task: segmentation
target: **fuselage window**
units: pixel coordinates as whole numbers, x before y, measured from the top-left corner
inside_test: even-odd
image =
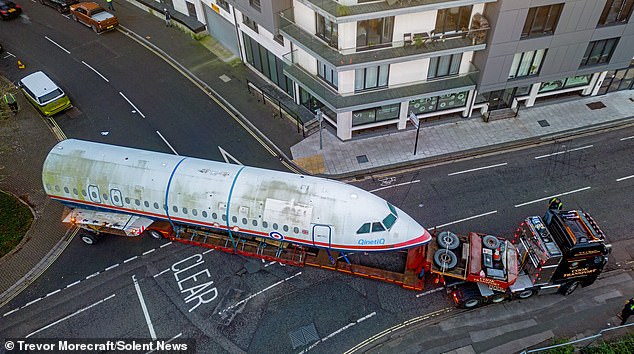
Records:
[[[192,213],[195,217],[196,215],[197,217],[198,213],[197,209],[192,209]]]
[[[144,201],[144,206],[147,208],[149,208],[149,204],[150,205],[148,201]]]
[[[76,196],[78,196],[78,191],[75,187],[73,190],[73,194]]]
[[[294,227],[293,230],[293,231],[295,234],[299,234],[299,228],[298,227]]]
[[[383,223],[387,229],[391,229],[394,224],[396,221],[396,216],[392,214],[389,214],[383,219]]]
[[[232,217],[232,222],[235,223],[237,223],[237,217],[235,216]]]
[[[224,214],[222,214],[221,218],[223,221],[227,221],[227,216]]]
[[[202,215],[205,219],[206,217],[207,219],[208,215],[207,211],[202,211]]]
[[[104,200],[108,200],[108,195],[105,193],[103,193],[103,198]]]
[[[130,204],[130,198],[128,197],[125,198],[125,203],[128,204]]]
[[[217,213],[213,212],[215,213],[212,213],[212,219],[217,219]]]
[[[273,223],[272,226],[274,230],[277,230],[278,228],[278,224],[277,223]]]
[[[55,190],[58,192],[60,192],[60,187],[57,185],[55,185]]]
[[[114,202],[118,204],[120,201],[119,196],[115,195],[113,197]]]
[[[177,206],[173,206],[173,210],[174,212],[178,212],[178,207]]]
[[[370,231],[370,223],[365,223],[358,229],[356,233],[359,234],[369,233]]]
[[[289,228],[288,225],[283,225],[283,231],[288,232]]]
[[[242,223],[245,225],[247,225],[248,222],[246,218],[242,218]]]
[[[185,207],[182,208],[182,213],[185,214],[189,213],[188,212],[187,208]]]
[[[68,187],[64,187],[65,194],[66,192],[68,195],[69,191]]]
[[[87,194],[86,190],[83,190],[82,188],[82,194],[85,198],[87,195]]]
[[[153,203],[154,208],[158,210],[159,208],[159,204],[156,202]]]
[[[252,225],[255,226],[259,225],[258,224],[257,220],[255,219],[252,220]]]
[[[268,222],[264,221],[262,223],[263,228],[268,228]]]
[[[94,200],[97,200],[98,198],[98,197],[97,193],[93,191],[92,193],[91,191],[91,195]]]
[[[46,190],[49,191],[51,190],[51,185],[47,183],[46,186]]]
[[[135,199],[135,204],[138,206],[140,206],[141,203],[139,199]]]
[[[372,232],[376,232],[385,231],[385,229],[383,225],[379,222],[373,222],[372,225]]]

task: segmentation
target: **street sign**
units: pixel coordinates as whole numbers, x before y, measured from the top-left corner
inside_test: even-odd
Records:
[[[408,118],[413,125],[418,129],[419,127],[419,121],[415,114],[412,112],[411,111],[408,117]]]

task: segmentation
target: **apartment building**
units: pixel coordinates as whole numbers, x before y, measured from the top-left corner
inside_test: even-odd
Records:
[[[634,71],[630,66],[634,52],[634,28],[630,20],[634,0],[285,0],[212,0],[196,4],[202,8],[209,32],[250,66],[274,83],[294,100],[313,112],[321,111],[324,121],[332,126],[341,140],[348,140],[357,135],[382,129],[406,129],[412,120],[433,120],[482,113],[486,119],[492,114],[534,105],[540,99],[565,95],[593,95],[632,87]]]

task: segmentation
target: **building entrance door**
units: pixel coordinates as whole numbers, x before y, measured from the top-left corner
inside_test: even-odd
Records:
[[[494,91],[489,93],[489,111],[511,108],[515,94],[517,88],[510,88],[502,90]]]

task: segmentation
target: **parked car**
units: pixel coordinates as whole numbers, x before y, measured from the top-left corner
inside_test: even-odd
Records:
[[[70,12],[74,20],[82,23],[87,26],[92,28],[96,33],[100,33],[104,31],[112,30],[119,24],[117,18],[96,3],[92,2],[81,2],[70,6]]]
[[[17,86],[21,89],[27,98],[40,112],[46,116],[51,116],[72,107],[70,100],[61,88],[57,85],[42,71],[38,71],[25,77],[19,81]]]
[[[40,3],[54,8],[60,13],[65,13],[69,12],[71,4],[72,5],[78,3],[78,0],[39,0]]]
[[[22,12],[22,10],[20,6],[9,0],[0,0],[0,17],[2,17],[2,20],[6,20],[20,16]]]

